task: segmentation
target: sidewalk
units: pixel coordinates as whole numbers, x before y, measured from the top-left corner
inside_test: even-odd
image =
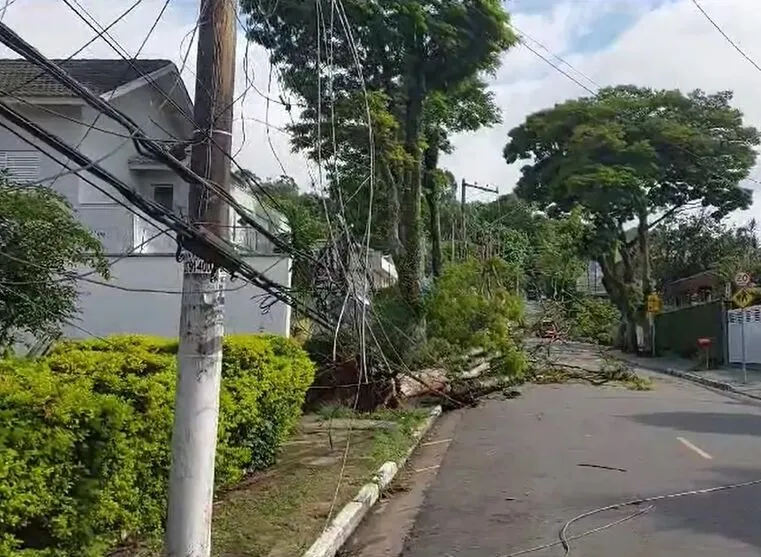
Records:
[[[615,351],[617,357],[637,367],[676,376],[719,389],[740,393],[753,398],[761,399],[761,371],[754,369],[747,369],[747,384],[744,380],[743,372],[739,366],[724,366],[718,369],[704,370],[695,368],[699,366],[695,361],[673,356],[660,357],[654,358],[631,355]]]

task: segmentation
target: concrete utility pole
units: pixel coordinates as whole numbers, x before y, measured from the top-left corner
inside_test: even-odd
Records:
[[[462,178],[461,187],[461,208],[463,253],[466,258],[468,252],[467,241],[466,214],[466,188],[470,188],[491,193],[497,194],[499,193],[498,188],[491,188],[477,185],[476,183],[472,184],[469,184]]]
[[[184,251],[183,256],[183,286],[179,332],[178,373],[172,445],[166,548],[167,557],[209,557],[211,552],[211,524],[224,328],[224,275],[210,263]],[[234,89],[236,27],[235,3],[228,0],[201,0],[198,41],[194,117],[201,139],[192,148],[191,169],[200,176],[224,189],[229,189]],[[214,195],[204,186],[191,184],[189,198],[190,216],[194,225],[226,239],[229,225],[229,208],[224,200]]]

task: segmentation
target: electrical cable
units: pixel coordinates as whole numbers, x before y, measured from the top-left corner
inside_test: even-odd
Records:
[[[9,7],[10,7],[15,0],[4,0],[2,8],[0,8],[0,22],[3,20]]]
[[[100,286],[127,292],[164,294],[181,295],[184,291],[150,288],[134,287],[130,287],[88,278],[91,275],[98,271],[94,270],[86,273],[76,273],[68,271],[64,272],[61,278],[52,280],[51,282],[66,282],[70,281],[75,282],[79,280]],[[45,268],[41,265],[15,256],[9,253],[0,250],[0,257],[4,257],[23,264],[38,268]],[[18,286],[46,282],[48,281],[0,281],[0,284]],[[223,292],[233,292],[238,291],[250,285],[257,286],[245,281],[242,285],[224,289]],[[285,258],[281,257],[276,260],[272,264],[261,272],[265,274],[271,270]],[[114,260],[109,261],[108,268],[112,267],[119,261],[129,257],[130,256],[125,254]]]
[[[559,62],[567,66],[581,77],[582,77],[600,90],[604,87],[586,74],[582,72],[565,59],[552,51],[545,45],[511,22],[509,26],[514,29],[519,36],[522,36],[528,39],[545,51],[553,58]]]
[[[499,556],[501,557],[516,557],[545,550],[559,545],[563,546],[566,557],[571,554],[570,542],[610,528],[646,513],[653,509],[652,505],[616,521],[609,523],[574,536],[568,536],[568,529],[575,523],[581,520],[604,512],[666,500],[708,494],[761,485],[761,479],[725,485],[715,487],[664,494],[635,499],[596,508],[578,515],[565,522],[558,535],[560,540]]]
[[[171,0],[165,0],[158,14],[139,47],[133,58],[137,59],[155,30],[164,14]],[[98,110],[92,122],[87,128],[82,136],[74,147],[76,149],[80,149],[103,114],[104,113]],[[129,73],[129,69],[125,69],[117,83],[122,83]],[[117,147],[114,151],[115,153],[128,143],[133,137],[124,140],[122,144]],[[111,92],[107,100],[110,104],[118,88],[114,88]],[[52,189],[60,176],[56,176],[49,185]],[[63,0],[63,2],[79,15],[79,14],[68,2],[68,0]],[[79,7],[77,0],[73,0]],[[98,159],[99,162],[104,159]]]
[[[102,32],[101,39],[116,52],[117,52],[133,71],[150,85],[156,92],[165,97],[178,112],[181,115],[196,129],[198,127],[192,115],[188,113],[186,109],[178,104],[175,100],[170,98],[164,93],[162,88],[150,76],[146,74],[137,66],[135,58],[130,56],[128,52],[106,31],[102,27],[95,17],[90,14],[77,0],[62,0],[84,23],[97,33],[100,26]],[[82,11],[77,10],[71,3],[74,2]],[[91,23],[85,15],[92,19]],[[159,23],[156,20],[154,27]],[[161,13],[166,9],[164,6]],[[168,5],[169,0],[165,0]]]
[[[144,1],[142,0],[137,0],[131,5],[114,20],[88,41],[73,53],[65,59],[59,60],[58,64],[69,62],[76,56],[85,50],[89,46],[104,35],[109,30],[120,22]],[[45,76],[47,72],[44,71],[16,86],[9,92],[6,94],[12,94],[17,92],[37,80]],[[13,4],[17,0],[13,0],[9,5]],[[0,23],[2,23],[2,18],[0,18]]]
[[[24,293],[4,286],[0,282],[0,289],[7,291],[26,300],[30,304],[38,308],[42,306],[40,302],[34,300]],[[88,335],[108,342],[107,340],[84,328],[72,322],[71,319],[63,319],[61,322]]]
[[[524,42],[521,42],[520,44],[535,55],[540,58],[557,71],[591,94],[595,96],[598,92],[584,84],[547,58],[532,47]]]
[[[564,546],[566,556],[571,555],[571,550],[567,533],[569,527],[576,522],[585,518],[604,512],[618,509],[623,507],[636,506],[648,503],[660,501],[719,492],[757,485],[761,485],[761,479],[697,490],[692,490],[674,493],[635,499],[620,503],[597,508],[578,515],[567,521],[561,529],[559,533],[560,543]]]
[[[67,169],[74,174],[86,167],[75,169],[65,160],[62,160],[45,150],[41,149],[37,145],[15,129],[4,122],[0,119],[0,127],[15,135],[20,139],[36,149],[40,150],[43,154],[59,165]],[[127,204],[116,196],[86,176],[80,176],[78,177],[102,193],[137,217],[147,222],[151,222],[145,216],[140,214],[134,207]],[[152,237],[131,249],[134,250],[139,249],[154,238]],[[168,234],[168,228],[158,232],[157,237],[163,234]]]
[[[89,167],[87,171],[110,184],[131,203],[162,224],[175,230],[192,252],[204,261],[211,259],[214,265],[228,270],[232,274],[238,274],[248,279],[261,289],[270,293],[278,299],[294,307],[301,306],[307,315],[326,328],[331,328],[332,323],[324,317],[292,297],[286,288],[269,279],[239,257],[235,250],[224,241],[205,230],[193,227],[156,202],[144,198],[131,187],[92,161],[87,157],[1,102],[0,115],[45,144],[78,164]],[[4,26],[0,23],[0,33]]]
[[[155,81],[145,74],[135,65],[134,60],[130,58],[123,47],[104,30],[101,32],[110,39],[113,43],[104,38],[103,40],[128,63],[135,72],[139,75],[160,95],[164,97],[164,99],[161,106],[163,107],[167,101],[171,103],[174,108],[179,111],[192,126],[197,130],[198,126],[192,115],[188,114],[183,107],[180,107],[161,87],[157,85]],[[63,0],[84,22],[94,30],[97,30],[94,25],[100,26],[95,18],[75,0],[71,0],[81,8],[83,12],[95,22],[95,24],[91,23],[80,13],[70,5],[68,0]],[[268,197],[275,207],[280,209],[282,212],[282,208],[274,197],[271,196],[261,184],[254,181],[254,184]],[[229,159],[241,172],[243,168],[231,154],[224,150],[220,149],[225,157]],[[225,198],[224,194],[220,193],[221,189],[215,192],[226,200],[238,212],[238,208],[235,207],[230,198]],[[233,106],[238,101],[234,99],[232,104],[219,111],[220,115]],[[213,136],[204,139],[209,141],[218,148],[220,148]],[[183,67],[185,67],[186,59],[192,44],[192,39],[191,39],[186,56],[183,60]],[[213,183],[207,182],[206,187],[210,187],[213,188]],[[236,16],[240,24],[240,21],[236,9]],[[242,96],[245,97],[247,89],[243,92]],[[197,30],[199,22],[197,22],[195,30]],[[153,123],[158,125],[159,124],[152,119]],[[198,84],[197,76],[193,75],[196,77],[196,83]],[[193,36],[196,34],[194,29]],[[173,134],[167,132],[170,136]],[[262,233],[265,233],[261,230],[258,230]],[[178,85],[176,81],[174,85]],[[137,152],[140,152],[139,147]],[[269,239],[274,242],[272,238]]]
[[[40,104],[33,103],[17,95],[5,91],[0,88],[0,97],[9,97],[14,101],[35,109],[50,115],[84,127],[89,127],[93,130],[105,134],[129,140],[133,140],[133,136],[129,134],[107,129],[103,127],[99,127],[79,119],[57,111]],[[177,138],[170,139],[160,138],[149,138],[153,141],[160,143],[177,144]]]
[[[101,32],[103,36],[108,37],[113,43],[105,38],[103,40],[128,63],[133,70],[139,75],[160,95],[164,97],[164,101],[162,103],[162,107],[167,100],[197,131],[198,125],[193,116],[187,113],[185,109],[177,104],[177,102],[170,98],[164,90],[152,79],[147,75],[140,71],[132,59],[126,54],[126,50],[122,47],[102,28]],[[68,0],[62,0],[92,29],[97,32],[96,25],[100,27],[95,18],[75,0],[71,0],[84,11],[83,12],[93,20],[95,24],[90,22],[78,11],[72,7]],[[215,192],[227,201],[238,212],[239,207],[234,206],[232,198],[226,198],[221,187]],[[278,203],[261,185],[254,182],[264,193],[277,208]],[[224,150],[220,149],[227,158],[241,170],[244,170],[231,155]],[[213,136],[209,135],[206,139],[218,148],[220,148]],[[213,189],[214,184],[208,181],[204,184],[199,184]],[[232,107],[236,100],[234,100],[232,104],[218,113],[221,114]],[[276,242],[277,241],[269,237],[270,241]],[[264,234],[264,230],[259,230],[260,233]],[[253,226],[251,222],[247,223]],[[137,152],[140,152],[139,147]],[[246,91],[243,92],[244,96]],[[198,83],[197,77],[196,82]],[[237,18],[237,9],[236,16]]]
[[[231,205],[240,218],[284,252],[292,253],[290,246],[251,216],[248,210],[235,199],[231,193],[210,181],[202,178],[168,152],[160,145],[146,137],[138,125],[128,116],[114,107],[105,100],[93,94],[54,63],[43,56],[38,50],[22,39],[5,24],[0,23],[0,41],[7,46],[37,65],[48,71],[53,77],[71,89],[91,106],[110,117],[134,134],[133,141],[140,154],[145,148],[151,157],[163,163],[188,182],[211,190]],[[307,253],[305,258],[310,259]]]
[[[358,324],[360,340],[360,374],[354,404],[354,414],[358,405],[363,381],[366,385],[369,381],[369,374],[367,362],[366,331],[368,327],[366,316],[367,306],[368,280],[369,252],[373,197],[374,155],[372,123],[367,89],[362,72],[362,68],[353,39],[348,21],[342,20],[347,39],[353,47],[352,51],[360,80],[362,84],[366,108],[370,150],[370,193],[366,234],[366,246],[363,277],[364,282],[361,300],[362,306],[360,323]],[[352,426],[350,422],[338,477],[324,527],[326,530],[330,523],[340,491],[350,449]],[[322,142],[321,125],[322,120],[321,101],[322,97],[321,66],[319,60],[316,68],[318,85],[317,100],[317,134],[319,179],[322,183],[321,146]],[[356,286],[349,280],[333,336],[333,357],[335,361],[338,335],[352,288],[354,287],[354,297],[357,298]],[[341,201],[339,222],[343,225],[347,241],[348,267],[352,268],[352,260],[354,243],[346,222],[346,210]],[[316,0],[316,17],[318,52],[319,57],[321,22],[324,28],[320,0]],[[333,132],[335,135],[335,97],[331,79],[330,87]],[[323,196],[323,206],[332,238],[333,233],[325,198]],[[341,268],[343,276],[348,278],[349,274],[340,256],[335,258]],[[335,0],[331,0],[332,14],[336,5]],[[332,58],[328,64],[332,76]],[[270,69],[270,82],[271,84],[272,63]],[[332,34],[329,40],[332,46],[333,40]],[[339,199],[341,199],[341,192],[339,187]],[[335,148],[333,155],[337,157]]]
[[[649,512],[654,508],[654,504],[630,514],[618,520],[573,536],[569,537],[568,541],[578,540],[599,532],[604,531],[631,520]],[[502,557],[517,557],[528,554],[546,550],[563,544],[559,541],[555,541],[522,550],[501,556]]]
[[[519,43],[526,48],[539,58],[573,82],[594,96],[600,93],[585,85],[547,58],[524,42]],[[700,157],[689,149],[677,144],[675,147],[684,153],[690,156],[698,166],[702,166],[702,161]],[[761,180],[749,176],[744,179],[761,186]],[[565,62],[568,66],[572,68],[581,75],[585,75],[570,64],[570,63]],[[703,167],[709,173],[715,172],[713,168]],[[510,26],[520,34],[518,30],[510,24]],[[561,58],[555,55],[556,58]],[[693,0],[696,4],[698,3]]]
[[[699,11],[707,20],[722,36],[734,49],[754,67],[757,71],[761,72],[761,66],[744,51],[739,46],[711,17],[700,4],[697,0],[692,0],[692,2]]]

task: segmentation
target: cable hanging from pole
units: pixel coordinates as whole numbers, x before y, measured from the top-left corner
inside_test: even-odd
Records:
[[[5,24],[0,23],[0,42],[42,69],[75,93],[93,108],[111,118],[129,131],[133,138],[133,143],[138,153],[163,163],[190,184],[198,185],[210,190],[230,204],[242,221],[250,226],[284,252],[291,253],[292,249],[288,243],[270,231],[249,214],[248,209],[242,205],[228,192],[201,177],[174,156],[160,143],[146,136],[138,124],[128,116],[105,100],[94,94],[59,66],[44,56],[30,44],[24,40]],[[197,130],[197,135],[204,132]],[[306,254],[307,260],[311,258]]]
[[[29,120],[4,103],[0,102],[0,116],[82,167],[95,176],[114,187],[128,201],[157,221],[176,232],[188,250],[202,259],[225,269],[233,275],[238,274],[284,303],[301,310],[317,323],[327,328],[331,328],[333,324],[310,307],[299,302],[287,292],[286,288],[265,276],[243,260],[230,245],[208,231],[191,226],[179,217],[154,201],[145,198],[128,185],[75,149]]]

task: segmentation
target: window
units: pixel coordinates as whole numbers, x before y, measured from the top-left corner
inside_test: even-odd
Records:
[[[40,155],[39,151],[0,151],[0,169],[7,170],[10,176],[15,180],[19,182],[33,182],[40,179]]]
[[[173,211],[174,209],[174,201],[173,197],[174,187],[172,184],[158,184],[153,186],[153,200],[168,210]]]

